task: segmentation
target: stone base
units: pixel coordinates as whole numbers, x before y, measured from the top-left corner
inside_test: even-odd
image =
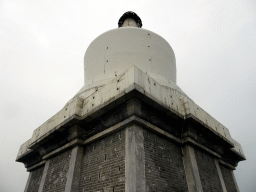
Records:
[[[239,161],[245,160],[241,146],[231,138],[228,130],[188,98],[176,91],[160,85],[137,68],[133,67],[122,74],[85,99],[79,97],[75,98],[59,112],[34,131],[32,138],[22,145],[18,154],[17,161],[22,162],[30,173],[26,187],[24,192],[55,192],[59,191],[70,192],[119,192],[123,191],[130,192],[149,192],[153,191],[172,192],[239,192],[233,173]]]
[[[131,116],[123,121],[88,138],[80,142],[76,141],[76,144],[68,143],[64,147],[56,149],[43,157],[45,163],[39,163],[27,169],[31,171],[25,192],[51,192],[55,191],[76,192],[107,192],[136,191],[140,192],[147,191],[168,191],[197,192],[201,191],[214,192],[218,192],[239,191],[233,173],[234,166],[226,162],[215,152],[202,146],[201,144],[190,138],[190,142],[179,138],[136,116]]]

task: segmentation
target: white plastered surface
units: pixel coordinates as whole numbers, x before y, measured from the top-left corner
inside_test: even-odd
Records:
[[[121,27],[121,28],[110,30],[102,34],[93,41],[89,46],[85,54],[84,61],[85,85],[93,87],[101,80],[101,84],[106,84],[110,78],[113,78],[133,66],[137,66],[156,80],[167,86],[172,82],[176,84],[176,62],[174,53],[168,42],[163,38],[157,34],[151,31],[135,27]]]

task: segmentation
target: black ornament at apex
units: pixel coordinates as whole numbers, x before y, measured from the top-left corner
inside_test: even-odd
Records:
[[[124,22],[127,18],[131,18],[134,19],[137,24],[137,25],[140,29],[142,26],[142,22],[140,18],[136,13],[131,11],[128,11],[124,13],[120,18],[118,22],[118,26],[119,28],[122,27],[122,26]]]

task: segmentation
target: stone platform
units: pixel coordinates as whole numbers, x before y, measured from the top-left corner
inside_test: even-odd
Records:
[[[201,192],[239,192],[233,172],[239,161],[246,160],[241,145],[232,138],[227,128],[220,123],[207,113],[182,92],[162,85],[138,68],[133,66],[101,87],[95,87],[78,95],[68,102],[65,107],[34,131],[32,138],[23,144],[20,148],[16,161],[24,163],[30,173],[25,190],[27,192],[52,192],[56,191],[75,192],[115,192],[119,191],[136,192],[152,191]]]

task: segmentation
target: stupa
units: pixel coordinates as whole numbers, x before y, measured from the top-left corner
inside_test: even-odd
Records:
[[[231,137],[229,130],[200,107],[183,92],[176,84],[176,62],[174,53],[168,42],[156,33],[142,28],[142,20],[133,12],[126,12],[119,20],[117,29],[110,30],[97,37],[89,46],[85,54],[84,63],[85,82],[81,89],[63,108],[34,131],[32,137],[20,147],[16,161],[24,163],[26,168],[30,172],[25,191],[26,192],[140,192],[235,192],[239,191],[233,172],[236,168],[239,161],[246,160],[240,144]]]

